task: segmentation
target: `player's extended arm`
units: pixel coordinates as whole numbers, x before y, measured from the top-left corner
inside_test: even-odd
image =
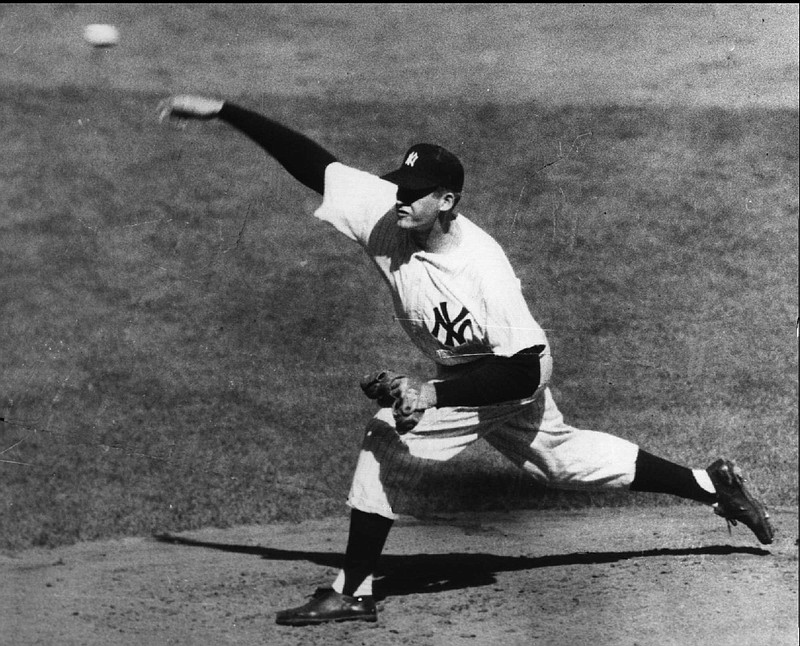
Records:
[[[180,95],[166,99],[159,104],[158,111],[161,120],[167,117],[182,119],[190,118],[204,120],[219,118],[239,130],[260,146],[277,161],[296,179],[319,194],[324,193],[324,176],[326,167],[338,159],[321,146],[304,135],[258,113],[241,107],[226,101],[188,95]]]

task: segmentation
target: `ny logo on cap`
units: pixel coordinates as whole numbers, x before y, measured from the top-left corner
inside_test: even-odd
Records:
[[[408,155],[408,156],[405,162],[405,165],[412,167],[413,167],[417,160],[419,156],[417,152],[415,151]]]

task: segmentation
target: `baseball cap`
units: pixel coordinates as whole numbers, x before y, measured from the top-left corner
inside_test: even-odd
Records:
[[[463,189],[464,173],[463,166],[456,156],[441,146],[425,143],[419,143],[411,146],[404,156],[401,166],[396,170],[382,176],[384,180],[391,182],[402,188],[413,190],[434,189],[440,186],[459,192]]]

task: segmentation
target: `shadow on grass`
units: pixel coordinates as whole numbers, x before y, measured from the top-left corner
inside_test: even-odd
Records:
[[[375,582],[375,596],[380,599],[391,596],[449,591],[496,584],[496,573],[576,565],[591,565],[654,557],[747,554],[755,556],[771,555],[769,551],[759,548],[720,545],[701,547],[681,548],[665,548],[631,551],[583,552],[536,557],[524,556],[507,556],[482,553],[449,553],[400,555],[384,554],[381,558]],[[342,557],[339,553],[280,549],[265,547],[208,542],[166,534],[153,536],[159,542],[258,556],[266,560],[307,561],[321,566],[335,568],[341,567]]]

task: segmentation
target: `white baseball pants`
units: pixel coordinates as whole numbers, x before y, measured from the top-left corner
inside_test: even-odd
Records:
[[[634,476],[638,446],[626,440],[601,432],[577,429],[566,424],[552,397],[548,387],[538,392],[530,403],[479,407],[436,408],[427,410],[414,431],[401,436],[396,433],[391,409],[383,408],[368,423],[348,499],[350,507],[395,519],[398,513],[408,513],[407,492],[421,477],[427,461],[443,462],[449,460],[482,438],[539,482],[554,488],[573,489],[625,488],[629,486]]]

